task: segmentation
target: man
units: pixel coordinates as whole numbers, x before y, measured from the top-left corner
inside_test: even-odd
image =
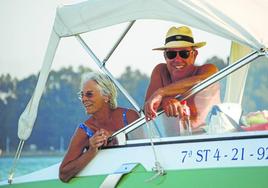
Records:
[[[218,71],[217,67],[212,64],[207,64],[200,66],[194,65],[198,53],[197,49],[204,46],[207,42],[201,42],[195,43],[194,40],[191,29],[185,26],[176,28],[176,27],[170,28],[167,33],[165,42],[165,46],[153,50],[163,50],[166,63],[157,64],[152,73],[150,83],[146,95],[146,100],[144,108],[146,119],[149,120],[155,118],[158,109],[161,105],[166,115],[175,117],[184,115],[181,103],[174,97],[185,92],[198,83],[212,75]],[[219,87],[217,83],[187,99],[187,102],[191,112],[191,117],[192,128],[196,129],[204,124],[206,116],[212,105],[220,102]]]

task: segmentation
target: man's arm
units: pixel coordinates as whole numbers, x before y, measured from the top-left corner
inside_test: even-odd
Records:
[[[153,92],[149,98],[147,98],[144,109],[145,109],[145,115],[147,120],[153,119],[156,115],[157,110],[161,103],[164,97],[176,96],[177,95],[183,93],[198,83],[199,83],[210,76],[217,72],[218,70],[216,66],[212,64],[208,64],[201,66],[197,72],[197,74],[191,77],[186,78],[173,83],[164,87],[161,87],[157,89]],[[164,106],[165,113],[169,116],[174,116],[174,114],[180,114],[178,110],[174,110],[175,107],[176,108],[180,106],[178,102],[175,106],[172,104],[167,103],[167,104],[172,105],[170,109],[172,109],[172,111],[168,112],[165,111],[170,108],[168,106]]]
[[[160,88],[155,91],[155,95],[159,95],[162,97],[174,96],[185,92],[195,85],[199,83],[204,80],[218,71],[217,67],[215,65],[211,64],[207,64],[200,67],[196,75],[180,80],[169,85],[165,87]]]
[[[163,72],[166,65],[163,62],[162,64],[158,64],[153,70],[151,76],[150,81],[146,94],[145,101],[147,101],[157,89],[164,87],[163,84],[161,77],[161,72]]]
[[[163,85],[163,81],[161,77],[162,74],[160,73],[164,71],[166,65],[162,63],[163,64],[158,64],[153,70],[151,76],[149,86],[146,93],[144,109],[145,113],[146,119],[149,120],[155,117],[155,113],[152,111],[155,111],[156,112],[160,104],[160,103],[154,102],[153,102],[149,99],[153,98],[154,99],[157,97],[152,97],[156,91],[160,88],[164,87]],[[159,101],[160,100],[158,99],[155,101]],[[161,102],[161,99],[160,101]]]

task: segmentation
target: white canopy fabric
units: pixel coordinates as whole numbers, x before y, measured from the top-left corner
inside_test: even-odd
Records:
[[[215,34],[247,46],[253,49],[258,50],[268,47],[268,24],[265,23],[265,20],[268,16],[268,1],[264,0],[215,0],[211,1],[207,0],[88,0],[76,4],[68,5],[64,5],[58,8],[57,11],[52,33],[50,39],[40,75],[34,93],[25,110],[22,114],[19,120],[19,124],[18,135],[20,139],[27,140],[31,133],[37,114],[39,102],[44,89],[45,85],[60,37],[65,37],[83,33],[113,25],[134,20],[145,19],[157,19],[177,22],[183,24],[190,26]]]
[[[38,81],[33,94],[24,111],[21,115],[19,119],[18,126],[18,137],[22,140],[26,140],[30,137],[35,120],[36,120],[38,107],[39,106],[39,102],[41,98],[51,67],[60,39],[53,30],[52,32],[49,41],[49,42],[41,70],[39,76]]]
[[[243,94],[245,86],[247,75],[249,68],[250,64],[247,64],[247,65],[231,74],[227,77],[226,89],[224,102],[233,103],[237,103],[241,105],[242,104]],[[231,49],[230,57],[229,59],[230,63],[234,63],[240,59],[241,58],[249,54],[252,50],[249,48],[245,46],[241,46],[241,45],[234,42],[232,42]]]
[[[191,26],[223,37],[247,45],[256,50],[268,46],[268,35],[267,31],[268,27],[264,19],[268,17],[268,0],[237,0],[233,1],[229,0],[147,0],[89,0],[77,4],[64,6],[58,8],[54,26],[55,32],[60,36],[68,36],[86,32],[116,24],[133,20],[144,19],[158,19],[172,21]]]

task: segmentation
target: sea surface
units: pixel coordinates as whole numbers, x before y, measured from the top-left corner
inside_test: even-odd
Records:
[[[24,157],[20,158],[17,164],[17,167],[15,171],[14,177],[15,177],[27,174],[40,169],[53,165],[60,162],[61,161],[63,157],[61,156],[52,156],[44,157],[36,156],[33,156],[29,157]],[[8,179],[8,175],[12,166],[13,162],[13,158],[11,157],[0,157],[0,181],[6,180]]]

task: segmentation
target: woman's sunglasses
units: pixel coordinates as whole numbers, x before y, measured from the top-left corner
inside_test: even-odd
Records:
[[[91,98],[93,96],[93,92],[92,91],[88,91],[84,93],[85,92],[81,91],[77,93],[78,95],[78,97],[81,101],[84,96],[88,98]]]
[[[186,59],[190,56],[191,51],[189,50],[181,50],[179,51],[165,51],[165,54],[168,59],[171,60],[177,57],[177,53],[181,58]]]

